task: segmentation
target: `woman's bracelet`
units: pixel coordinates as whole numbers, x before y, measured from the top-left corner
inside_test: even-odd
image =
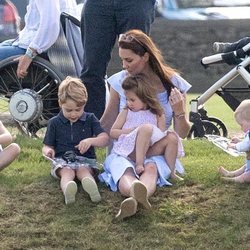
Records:
[[[185,117],[185,112],[183,112],[181,113],[176,115],[175,113],[174,116],[177,120],[178,119]]]

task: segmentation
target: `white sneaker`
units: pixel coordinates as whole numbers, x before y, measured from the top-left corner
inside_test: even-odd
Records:
[[[89,177],[84,177],[86,178],[83,178],[81,182],[82,184],[83,189],[88,193],[92,202],[97,202],[101,201],[101,197],[96,183],[93,179]]]
[[[69,181],[67,184],[67,185],[64,192],[65,200],[65,204],[67,204],[74,203],[75,201],[75,197],[77,190],[77,184],[73,181]]]

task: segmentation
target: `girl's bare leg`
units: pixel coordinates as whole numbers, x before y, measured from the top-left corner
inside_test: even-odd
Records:
[[[238,169],[233,171],[229,171],[223,167],[221,166],[218,171],[219,171],[220,174],[225,177],[234,177],[239,176],[245,172],[246,166],[247,165],[243,165],[242,167]]]
[[[20,152],[20,148],[18,144],[14,143],[9,144],[4,150],[0,152],[0,160],[1,158],[0,165],[0,170],[4,169],[6,167],[16,159]]]
[[[153,129],[152,125],[148,124],[143,124],[145,125],[141,125],[138,129],[137,135],[135,148],[136,158],[135,160],[136,164],[136,172],[138,175],[142,173],[144,170],[144,165],[143,165],[145,158],[147,150],[149,149],[150,141],[152,135]]]

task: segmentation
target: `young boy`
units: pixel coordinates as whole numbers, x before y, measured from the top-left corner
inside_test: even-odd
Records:
[[[246,164],[240,168],[234,171],[229,171],[222,167],[219,168],[219,172],[223,177],[222,178],[227,181],[230,181],[239,183],[243,183],[250,182],[250,99],[245,99],[247,100],[242,101],[235,111],[235,118],[237,122],[241,127],[242,130],[245,134],[245,138],[241,141],[237,138],[232,138],[232,143],[228,146],[241,152],[246,152]]]
[[[0,122],[0,170],[4,169],[6,167],[16,159],[20,152],[20,148],[18,144],[14,143],[12,143],[13,138],[7,129],[1,121]],[[7,147],[3,148],[2,148],[2,145]]]
[[[44,144],[42,151],[45,156],[52,158],[52,167],[51,174],[56,178],[60,178],[60,185],[65,198],[65,203],[67,204],[75,202],[75,197],[77,190],[77,185],[74,179],[76,178],[81,181],[83,189],[89,194],[90,198],[93,202],[99,202],[101,198],[97,185],[94,178],[94,171],[96,168],[96,156],[94,147],[104,147],[108,145],[109,137],[107,133],[101,127],[98,119],[91,113],[83,112],[88,98],[86,88],[80,79],[68,77],[60,84],[58,91],[58,99],[61,110],[59,114],[49,120],[45,137],[43,142]]]

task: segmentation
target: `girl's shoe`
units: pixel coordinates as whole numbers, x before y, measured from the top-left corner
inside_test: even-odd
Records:
[[[77,190],[77,186],[75,182],[73,181],[69,181],[67,184],[67,185],[64,192],[65,199],[65,203],[66,205],[72,203],[76,202],[75,201],[75,197]]]
[[[118,220],[121,220],[128,217],[133,216],[137,211],[137,201],[132,197],[128,197],[130,198],[125,199],[121,204],[120,208],[116,216],[114,217]]]
[[[145,185],[142,182],[138,181],[134,181],[131,187],[130,192],[131,196],[138,202],[142,204],[144,208],[149,209],[151,208],[151,205],[148,200],[147,189]]]
[[[96,183],[93,179],[89,177],[84,177],[86,178],[83,178],[81,182],[82,184],[83,189],[88,193],[92,202],[97,202],[101,201],[101,197]]]

